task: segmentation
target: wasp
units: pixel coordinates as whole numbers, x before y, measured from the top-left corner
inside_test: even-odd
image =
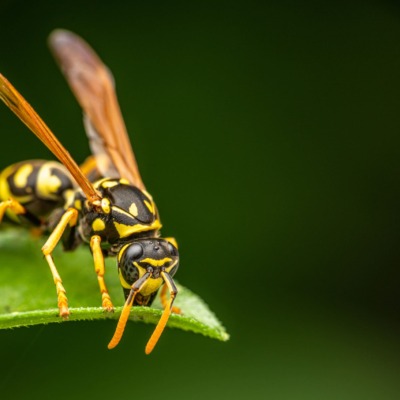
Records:
[[[114,309],[104,278],[105,274],[104,257],[116,256],[120,282],[124,293],[125,301],[114,335],[108,345],[109,350],[114,348],[120,341],[133,305],[150,306],[161,286],[161,299],[164,309],[161,317],[145,348],[146,355],[153,350],[165,327],[171,312],[181,312],[172,304],[178,292],[173,277],[179,267],[179,254],[175,238],[160,238],[161,224],[158,211],[151,195],[147,192],[140,175],[115,92],[114,80],[109,70],[90,46],[81,38],[72,32],[64,30],[54,30],[49,37],[49,46],[79,104],[82,108],[84,124],[92,155],[82,166],[78,165],[56,137],[31,106],[4,76],[0,73],[0,98],[16,115],[48,148],[59,161],[32,160],[11,165],[0,173],[0,221],[5,214],[11,220],[50,233],[42,249],[56,286],[59,314],[65,320],[69,315],[68,300],[63,283],[52,256],[54,248],[61,241],[65,250],[72,250],[82,244],[88,245],[92,253],[104,310],[110,312]]]

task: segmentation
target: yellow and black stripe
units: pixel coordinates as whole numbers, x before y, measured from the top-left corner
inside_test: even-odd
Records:
[[[24,222],[28,220],[36,226],[53,211],[57,208],[64,206],[67,197],[73,194],[73,182],[71,176],[63,165],[57,162],[40,160],[31,160],[14,164],[3,170],[0,174],[0,201],[5,201],[11,199],[15,200],[24,207],[25,213],[23,218]],[[21,216],[15,214],[11,209],[7,209],[6,214],[12,221],[21,223]]]

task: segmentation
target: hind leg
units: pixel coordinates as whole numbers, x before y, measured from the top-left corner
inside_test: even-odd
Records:
[[[78,213],[76,209],[70,207],[63,215],[55,228],[42,248],[42,251],[49,265],[56,287],[58,302],[59,313],[61,317],[66,318],[69,316],[68,301],[65,289],[52,257],[52,252],[60,240],[64,232],[68,225],[72,226],[76,225]]]
[[[0,222],[1,222],[7,209],[11,210],[14,213],[18,215],[19,214],[24,214],[26,213],[26,209],[17,201],[13,199],[9,199],[4,201],[0,203]]]

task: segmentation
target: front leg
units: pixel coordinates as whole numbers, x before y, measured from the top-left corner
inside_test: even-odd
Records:
[[[107,289],[104,278],[105,270],[104,259],[103,254],[101,248],[101,238],[97,235],[91,236],[90,245],[92,251],[94,262],[95,271],[97,275],[101,294],[102,296],[102,306],[104,310],[110,312],[114,311],[114,307]]]

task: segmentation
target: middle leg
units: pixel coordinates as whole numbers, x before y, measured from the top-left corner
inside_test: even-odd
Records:
[[[94,262],[95,271],[97,275],[101,294],[102,296],[102,306],[104,310],[109,312],[114,311],[114,307],[107,289],[104,278],[105,270],[104,259],[103,254],[101,248],[101,238],[97,235],[91,236],[90,245],[92,251]]]

